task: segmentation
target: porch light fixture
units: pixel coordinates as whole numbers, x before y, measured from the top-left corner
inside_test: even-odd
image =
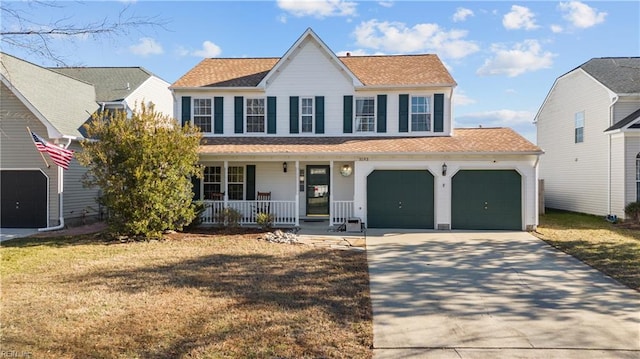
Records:
[[[447,167],[446,163],[443,163],[442,168],[442,176],[446,176],[447,171]]]
[[[287,171],[287,166],[288,168],[287,162],[283,162],[283,172],[286,173]]]
[[[340,171],[341,175],[345,177],[351,176],[353,168],[348,164],[345,164],[341,167]]]

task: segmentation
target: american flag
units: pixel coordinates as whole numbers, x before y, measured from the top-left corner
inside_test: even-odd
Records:
[[[34,132],[30,131],[35,145],[38,151],[48,153],[53,162],[57,165],[65,169],[68,169],[70,162],[73,157],[74,151],[70,150],[64,148],[48,142],[44,139],[36,134]]]

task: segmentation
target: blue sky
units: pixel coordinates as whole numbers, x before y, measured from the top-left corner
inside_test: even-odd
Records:
[[[20,11],[37,26],[57,21],[63,24],[83,24],[122,17],[149,16],[163,22],[165,26],[134,29],[119,37],[51,38],[50,46],[70,66],[143,66],[171,84],[205,57],[281,57],[305,30],[310,26],[336,54],[398,54],[435,53],[441,58],[458,84],[454,98],[455,127],[510,126],[535,143],[535,127],[531,122],[556,78],[594,57],[640,56],[640,1],[367,1],[327,0],[300,1],[139,1],[59,2],[57,6],[44,7],[28,2],[4,2],[3,6]],[[52,61],[24,50],[3,45],[1,50],[43,66],[56,66]],[[4,11],[2,17],[2,30],[17,26]]]

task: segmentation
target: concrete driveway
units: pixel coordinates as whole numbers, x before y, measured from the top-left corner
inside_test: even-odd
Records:
[[[373,310],[374,358],[640,358],[640,293],[625,287],[572,257],[554,249],[526,232],[470,232],[386,233],[382,230],[368,230],[367,246]]]

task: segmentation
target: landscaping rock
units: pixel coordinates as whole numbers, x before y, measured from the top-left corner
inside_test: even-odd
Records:
[[[275,230],[277,231],[267,233],[260,238],[272,243],[277,243],[296,244],[300,242],[297,234],[293,232],[284,232],[281,230]]]

